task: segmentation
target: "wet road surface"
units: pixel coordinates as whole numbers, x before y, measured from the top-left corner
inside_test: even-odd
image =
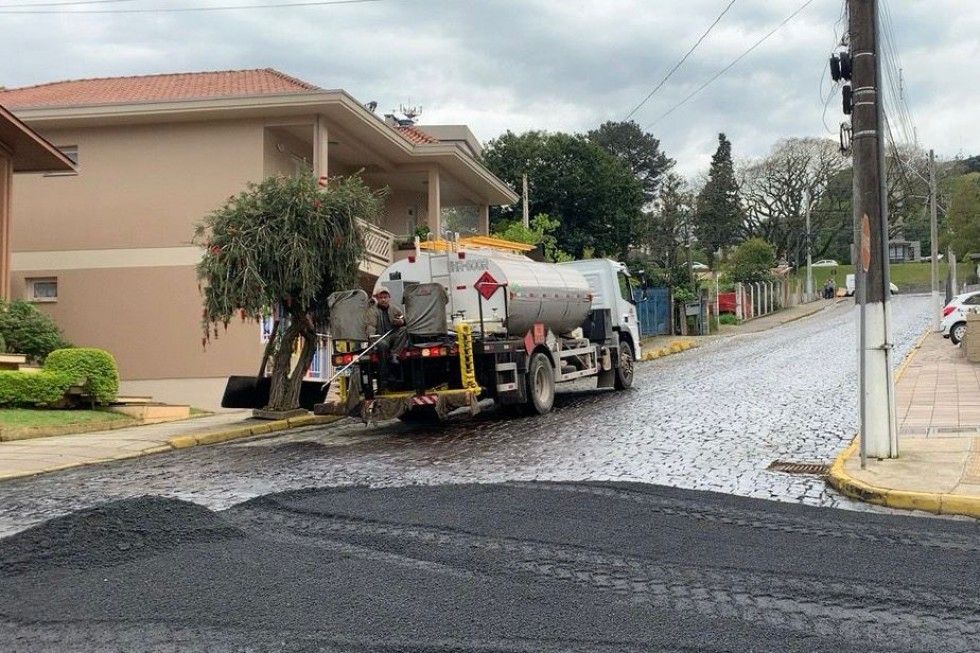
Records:
[[[782,653],[822,651],[973,652],[980,637],[980,533],[977,523],[866,514],[639,484],[522,482],[502,484],[320,489],[264,496],[216,513],[190,503],[154,498],[126,500],[48,522],[0,541],[0,649],[19,651],[360,651],[364,652],[767,651]]]
[[[48,518],[106,501],[148,494],[178,498],[219,509],[256,496],[292,489],[341,485],[393,486],[398,485],[547,480],[607,480],[644,482],[815,505],[868,509],[829,490],[821,479],[765,471],[771,461],[830,462],[850,440],[856,428],[856,332],[853,307],[846,301],[805,319],[765,332],[712,340],[694,351],[639,365],[634,389],[627,392],[597,392],[581,387],[559,394],[551,415],[515,419],[491,410],[477,418],[459,417],[440,427],[388,424],[367,428],[355,422],[291,432],[274,438],[187,450],[0,483],[0,534],[11,533]],[[928,325],[926,296],[899,296],[893,302],[897,362],[901,360]]]

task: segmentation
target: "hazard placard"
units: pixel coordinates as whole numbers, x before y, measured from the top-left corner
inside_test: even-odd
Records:
[[[474,286],[480,294],[485,300],[489,300],[496,291],[501,286],[489,272],[484,272],[475,283]]]

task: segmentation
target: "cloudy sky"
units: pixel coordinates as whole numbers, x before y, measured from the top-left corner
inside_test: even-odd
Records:
[[[0,86],[14,87],[63,79],[168,72],[273,67],[326,88],[344,88],[363,101],[377,100],[384,111],[408,103],[423,106],[422,123],[467,123],[483,141],[504,131],[534,129],[584,131],[604,121],[623,119],[651,90],[726,6],[729,0],[386,0],[358,4],[191,13],[79,13],[105,10],[283,3],[287,0],[0,0]],[[707,165],[719,131],[728,133],[737,157],[761,156],[779,137],[836,134],[841,118],[838,96],[831,97],[825,62],[845,26],[840,20],[843,0],[817,0],[712,85],[667,117],[660,117],[801,6],[804,0],[738,0],[686,63],[634,117],[659,138],[681,172],[692,176]],[[907,96],[919,142],[945,156],[980,154],[980,0],[881,0],[889,9]],[[32,7],[43,14],[3,13]]]

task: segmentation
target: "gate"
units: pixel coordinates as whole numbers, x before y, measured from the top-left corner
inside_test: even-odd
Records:
[[[670,298],[669,287],[651,287],[649,288],[638,288],[634,290],[634,295],[640,327],[641,336],[666,335],[670,333]]]

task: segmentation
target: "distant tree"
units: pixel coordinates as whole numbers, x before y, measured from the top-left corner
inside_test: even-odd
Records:
[[[829,139],[807,138],[793,138],[779,141],[767,157],[745,168],[742,190],[746,205],[745,232],[747,236],[762,238],[776,247],[777,256],[791,258],[798,267],[805,260],[807,245],[806,221],[809,216],[811,222],[812,254],[819,257],[840,233],[849,234],[851,221],[841,212],[820,210],[822,202],[834,204],[837,198],[827,196],[829,191],[842,192],[849,198],[850,190],[840,183],[844,179],[838,176],[844,169],[846,164],[837,144]],[[815,239],[817,235],[822,235],[822,244]]]
[[[275,176],[251,185],[206,217],[196,228],[194,242],[204,247],[205,254],[196,271],[202,284],[204,345],[234,318],[259,320],[270,311],[275,319],[273,332],[262,359],[272,361],[269,410],[297,409],[302,381],[315,354],[318,330],[324,330],[328,318],[327,297],[333,291],[356,286],[358,268],[365,249],[359,220],[376,221],[382,211],[383,195],[369,189],[358,177],[332,178],[327,188],[319,187],[317,178],[310,173],[293,177]],[[298,360],[292,365],[292,354],[299,348]]]
[[[532,131],[520,135],[508,132],[487,144],[482,158],[492,172],[515,188],[520,188],[523,173],[528,175],[529,189],[529,210],[532,215],[544,213],[559,221],[562,227],[556,231],[557,247],[580,258],[589,252],[599,255],[624,255],[639,233],[643,200],[642,187],[629,169],[616,158],[582,136]],[[494,209],[491,214],[492,224],[519,221],[521,208],[519,204]]]
[[[743,220],[743,215],[739,189],[735,176],[730,142],[723,133],[718,136],[719,145],[713,157],[707,180],[697,199],[697,205],[694,223],[696,237],[707,253],[709,260],[709,265],[714,266],[715,252],[738,242],[738,237]]]
[[[760,238],[752,238],[741,243],[731,254],[725,264],[726,272],[732,281],[747,283],[754,283],[771,279],[771,269],[777,264],[775,248],[768,242]]]
[[[955,182],[954,189],[949,208],[947,223],[946,243],[950,246],[958,258],[964,260],[967,254],[980,251],[980,172],[960,176]]]
[[[553,262],[561,262],[573,260],[572,256],[558,248],[557,241],[554,233],[560,226],[560,222],[545,214],[539,214],[530,219],[530,227],[525,227],[521,221],[505,223],[499,223],[492,235],[503,239],[540,247],[546,259]]]
[[[633,173],[642,186],[645,203],[648,205],[654,201],[663,176],[672,168],[675,162],[662,151],[660,141],[651,134],[644,131],[635,121],[619,122],[608,121],[597,128],[588,132],[587,138],[626,165]]]

